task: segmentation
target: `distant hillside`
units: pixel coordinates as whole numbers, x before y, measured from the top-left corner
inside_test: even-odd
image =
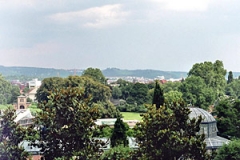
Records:
[[[61,77],[65,77],[76,74],[77,75],[82,75],[83,69],[75,69],[69,70],[59,69],[47,68],[27,67],[10,67],[0,66],[0,72],[6,79],[11,80],[17,79],[22,80],[29,80],[33,78],[37,78],[41,80],[48,77],[57,77],[57,76]],[[166,80],[172,78],[176,79],[180,78],[187,77],[187,72],[170,71],[150,70],[152,69],[140,70],[131,70],[112,68],[106,68],[108,69],[102,70],[102,71],[105,77],[125,77],[129,76],[134,77],[141,77],[153,79],[159,76],[164,76]],[[240,72],[233,72],[234,78],[240,76]]]
[[[129,70],[113,68],[108,68],[102,71],[105,76],[108,77],[124,77],[128,76],[135,77],[141,77],[153,79],[159,76],[164,76],[166,80],[167,79],[174,78],[174,79],[186,77],[187,76],[187,72],[169,71],[152,70],[148,69],[144,70]]]
[[[0,72],[6,79],[11,80],[15,79],[24,80],[34,78],[39,78],[40,80],[49,77],[58,77],[56,76],[62,77],[66,77],[75,73],[78,75],[80,75],[82,74],[82,70],[68,70],[60,69],[46,68],[28,67],[8,67],[0,66]]]

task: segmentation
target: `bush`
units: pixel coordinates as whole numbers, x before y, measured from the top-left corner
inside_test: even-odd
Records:
[[[131,158],[131,152],[132,150],[128,147],[124,147],[120,145],[121,146],[114,147],[109,150],[104,152],[105,153],[101,156],[100,160],[130,160]]]
[[[222,147],[218,149],[216,157],[215,156],[214,160],[239,160],[240,158],[240,140],[232,140],[234,141],[230,141],[228,144],[224,144]]]

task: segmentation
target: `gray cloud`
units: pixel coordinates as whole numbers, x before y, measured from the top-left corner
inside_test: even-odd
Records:
[[[175,70],[188,71],[194,63],[206,61],[214,61],[218,59],[222,60],[228,70],[236,71],[240,71],[240,63],[236,62],[240,55],[239,46],[240,35],[239,30],[239,6],[240,2],[233,0],[228,1],[224,0],[198,0],[194,1],[186,0],[179,1],[175,0],[148,0],[128,1],[124,0],[119,3],[112,3],[112,1],[86,1],[48,0],[44,1],[40,0],[17,0],[7,1],[0,1],[0,49],[0,65],[35,66],[61,68],[84,68],[92,66],[103,69],[109,67],[114,67],[132,69],[138,68],[143,69]]]

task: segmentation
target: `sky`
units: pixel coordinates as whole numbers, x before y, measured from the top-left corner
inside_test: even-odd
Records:
[[[132,69],[151,69],[167,71],[189,71],[194,64],[208,61],[215,62],[217,59],[223,61],[224,67],[228,71],[240,72],[240,0],[123,0],[119,1],[105,0],[12,0],[0,0],[0,65],[7,66],[22,66],[63,69],[85,69],[89,67],[104,69],[109,68]]]

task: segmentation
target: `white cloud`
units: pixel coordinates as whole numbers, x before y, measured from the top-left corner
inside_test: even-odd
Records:
[[[63,23],[76,23],[85,27],[100,28],[117,25],[123,22],[129,14],[130,13],[122,10],[122,5],[118,4],[113,4],[115,5],[107,5],[99,7],[95,7],[84,10],[79,11],[71,12],[58,13],[50,16],[51,19],[58,22]]]
[[[205,11],[208,9],[210,2],[210,0],[152,0],[152,1],[160,4],[164,9],[174,11]]]

